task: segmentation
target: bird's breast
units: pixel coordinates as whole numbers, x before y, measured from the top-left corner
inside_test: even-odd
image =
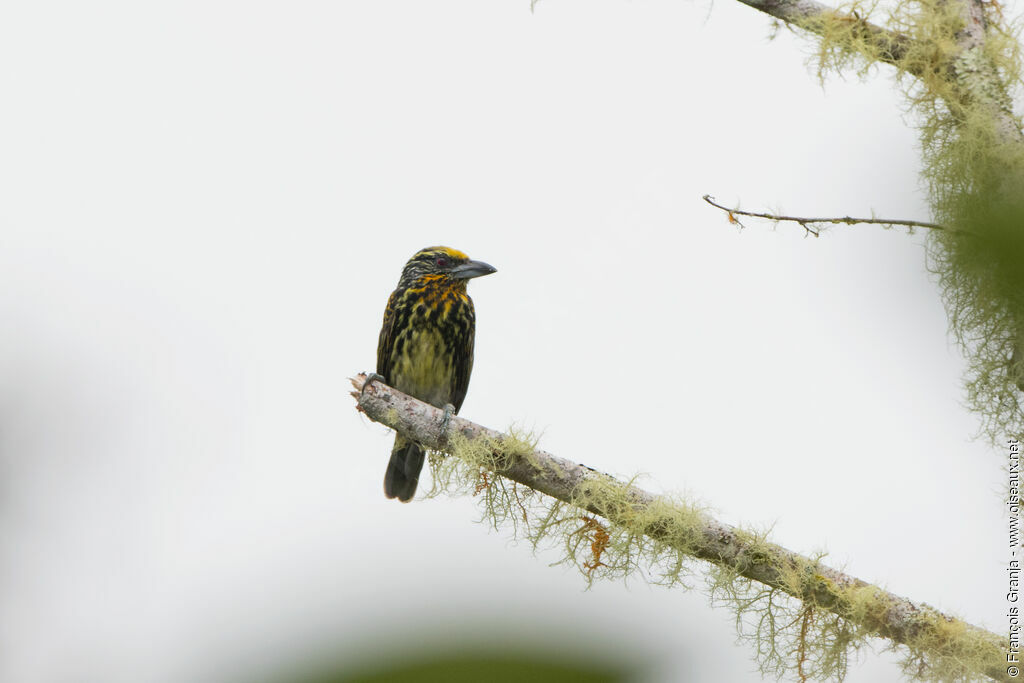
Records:
[[[418,291],[414,290],[407,293],[408,298],[396,326],[399,331],[396,337],[390,380],[397,389],[438,407],[453,401],[452,392],[457,364],[467,360],[471,363],[475,317],[472,303],[464,289],[426,287]]]
[[[438,407],[442,407],[451,401],[451,389],[454,372],[453,358],[448,345],[440,331],[434,327],[428,326],[417,329],[413,329],[400,341],[401,351],[394,360],[392,370],[392,382],[397,389]]]

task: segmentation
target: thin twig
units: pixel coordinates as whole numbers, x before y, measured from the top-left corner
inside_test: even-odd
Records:
[[[726,212],[731,223],[742,225],[735,217],[737,215],[760,218],[775,221],[797,222],[809,233],[817,237],[820,233],[820,228],[814,228],[818,224],[871,224],[940,230],[955,232],[961,232],[939,224],[921,221],[896,219],[843,217],[803,217],[757,212],[753,212],[727,207],[717,203],[712,196],[706,194],[702,197],[707,203]]]

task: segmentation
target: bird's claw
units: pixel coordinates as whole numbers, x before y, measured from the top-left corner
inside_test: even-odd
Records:
[[[386,384],[385,378],[381,375],[375,372],[371,372],[366,375],[366,378],[360,390],[360,397],[364,394],[367,388],[371,383],[375,381],[379,381]]]
[[[442,419],[440,423],[440,431],[442,435],[446,437],[450,424],[451,419],[455,412],[454,404],[449,403],[444,406]]]

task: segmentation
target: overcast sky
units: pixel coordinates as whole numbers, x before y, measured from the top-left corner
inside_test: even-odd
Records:
[[[385,501],[381,484],[393,437],[355,412],[346,377],[373,368],[382,310],[406,259],[425,245],[448,244],[499,269],[469,287],[477,308],[476,363],[462,415],[492,428],[534,428],[550,452],[705,502],[726,522],[773,529],[772,540],[799,552],[828,551],[832,565],[1001,633],[1006,628],[1005,454],[972,439],[979,422],[962,407],[963,358],[947,336],[947,319],[924,256],[924,237],[865,226],[839,228],[818,239],[753,221],[741,232],[700,197],[809,214],[864,214],[927,219],[914,130],[889,72],[819,84],[806,61],[814,46],[784,31],[772,42],[769,19],[735,2],[563,0],[469,2],[7,2],[0,11],[0,615],[0,680],[30,683],[237,680],[332,652],[355,662],[435,647],[438,620],[485,643],[548,629],[644,657],[647,681],[760,680],[725,611],[711,608],[701,594],[606,582],[587,592],[579,575],[479,524],[472,499]],[[898,680],[891,656],[867,654],[848,680]]]

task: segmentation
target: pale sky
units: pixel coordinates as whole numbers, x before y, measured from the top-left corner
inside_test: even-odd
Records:
[[[998,632],[1006,628],[1005,454],[972,439],[979,422],[963,408],[963,358],[947,334],[947,319],[923,252],[924,237],[866,226],[838,228],[818,239],[751,220],[741,232],[699,198],[809,214],[859,214],[928,219],[912,120],[888,70],[820,85],[806,61],[814,45],[785,31],[770,42],[770,19],[735,2],[567,0],[476,2],[8,2],[0,11],[0,533],[0,680],[29,683],[239,681],[331,653],[360,662],[441,646],[445,628],[490,645],[515,637],[550,642],[548,630],[644,658],[646,682],[760,680],[726,610],[709,607],[704,596],[629,582],[586,586],[578,574],[481,525],[472,499],[385,501],[381,484],[393,437],[354,411],[347,377],[373,368],[382,310],[406,259],[425,245],[448,244],[499,269],[469,286],[477,308],[476,363],[462,416],[498,430],[517,424],[538,431],[544,450],[626,477],[643,472],[647,489],[688,494],[731,523],[772,530],[773,541],[804,554],[827,549],[830,565]],[[891,655],[865,654],[848,681],[898,681]]]

